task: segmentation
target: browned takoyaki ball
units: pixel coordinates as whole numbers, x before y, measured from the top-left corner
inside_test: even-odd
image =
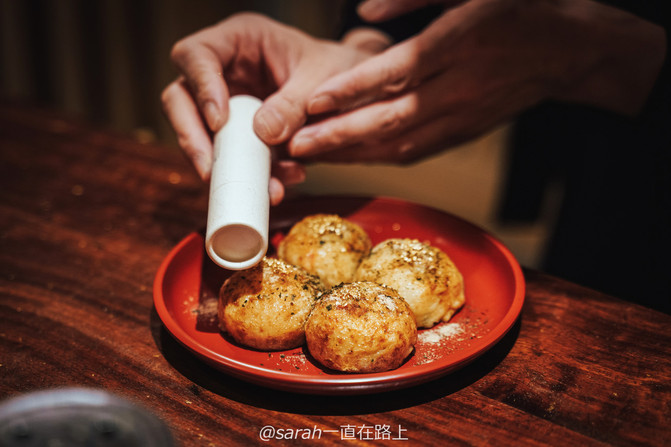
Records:
[[[375,246],[369,256],[363,259],[355,275],[356,281],[371,281],[393,287],[407,301],[415,316],[419,328],[431,327],[441,321],[448,321],[458,309],[462,307],[465,301],[463,277],[455,265],[443,251],[426,243],[411,239],[388,239]]]
[[[220,329],[228,334],[240,344],[260,350],[280,350],[293,348],[302,345],[305,340],[304,330],[305,324],[317,298],[324,290],[323,285],[317,277],[309,274],[302,269],[278,259],[265,258],[252,269],[238,271],[225,281],[220,291],[218,314]]]
[[[395,290],[372,282],[356,282],[335,286],[318,299],[306,325],[306,341],[309,352],[318,362],[331,369],[347,372],[365,373],[387,371],[399,367],[412,352],[417,338],[417,329],[413,315],[408,305]]]
[[[303,268],[310,273],[319,276],[323,283],[328,287],[344,282],[351,282],[354,274],[362,258],[368,254],[372,245],[369,236],[360,226],[337,215],[329,214],[314,214],[306,217],[293,226],[278,247],[278,257],[290,263]]]

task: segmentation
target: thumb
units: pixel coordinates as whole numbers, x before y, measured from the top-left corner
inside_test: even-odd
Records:
[[[259,138],[269,145],[277,145],[286,141],[305,123],[307,118],[306,109],[307,100],[310,90],[305,88],[306,84],[293,77],[277,92],[267,98],[255,116],[253,126]]]

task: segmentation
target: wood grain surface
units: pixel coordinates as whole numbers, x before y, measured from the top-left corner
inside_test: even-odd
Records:
[[[232,378],[200,362],[165,330],[152,305],[152,283],[158,267],[171,248],[186,235],[205,226],[207,190],[178,150],[147,144],[33,108],[4,104],[0,108],[0,400],[38,389],[66,386],[83,386],[103,389],[142,405],[164,420],[183,446],[330,444],[346,441],[347,445],[605,445],[671,445],[671,317],[534,271],[526,270],[527,294],[521,318],[500,343],[470,365],[439,380],[408,389],[365,396],[313,396],[270,390]],[[290,429],[311,429],[317,439],[262,442],[258,436],[262,426]],[[395,440],[367,440],[374,426],[388,425]]]

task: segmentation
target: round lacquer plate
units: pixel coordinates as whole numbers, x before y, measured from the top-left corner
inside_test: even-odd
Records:
[[[158,314],[169,332],[198,357],[224,372],[250,382],[277,389],[316,394],[353,394],[379,392],[407,387],[435,379],[462,367],[482,354],[499,341],[514,324],[521,311],[525,292],[524,278],[518,262],[503,244],[481,229],[457,217],[434,209],[400,200],[385,198],[315,197],[288,201],[271,210],[270,229],[271,245],[267,256],[274,255],[276,245],[295,222],[310,214],[323,213],[337,214],[360,225],[369,235],[374,245],[388,238],[412,238],[427,242],[443,250],[453,261],[464,277],[466,304],[449,322],[419,331],[414,353],[397,369],[383,373],[356,374],[342,373],[324,368],[311,358],[306,347],[282,351],[265,352],[247,348],[236,343],[217,329],[217,294],[224,280],[233,273],[217,266],[205,255],[203,235],[197,232],[188,235],[166,257],[156,275],[154,287],[154,301]]]

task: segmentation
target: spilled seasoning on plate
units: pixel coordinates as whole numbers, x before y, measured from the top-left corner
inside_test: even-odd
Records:
[[[466,308],[467,315],[462,315],[458,322],[453,321],[439,324],[429,329],[425,329],[418,332],[418,337],[415,356],[414,365],[418,366],[438,361],[444,357],[469,347],[473,341],[480,338],[488,331],[485,326],[487,321],[483,321],[484,315],[480,315],[471,309]]]
[[[422,331],[418,334],[418,341],[431,344],[439,343],[446,339],[452,338],[459,334],[463,333],[463,327],[458,323],[448,323],[435,326],[433,328]]]

